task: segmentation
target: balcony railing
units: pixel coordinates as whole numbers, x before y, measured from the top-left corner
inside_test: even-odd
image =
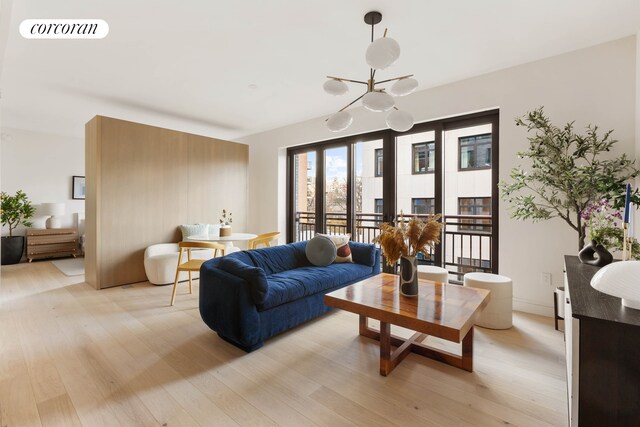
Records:
[[[485,272],[493,272],[492,252],[493,238],[492,229],[493,225],[491,216],[477,215],[447,215],[442,218],[444,226],[441,246],[442,250],[442,266],[450,272],[450,282],[461,284],[465,273],[476,271]],[[383,215],[374,213],[357,213],[355,219],[354,230],[350,239],[358,242],[371,243],[380,232],[379,227],[383,219]],[[315,213],[298,211],[295,215],[294,233],[295,231],[295,241],[307,240],[315,236],[316,218]],[[342,234],[347,232],[347,213],[327,212],[324,219],[326,233],[333,234]],[[435,253],[430,253],[419,258],[419,263],[433,265],[435,261]],[[426,219],[429,215],[418,215],[404,214],[405,220],[414,217]]]
[[[493,224],[491,216],[477,215],[449,215],[443,217],[444,229],[443,252],[443,265],[450,273],[450,282],[461,284],[464,274],[470,272],[493,272],[492,252],[493,238]]]

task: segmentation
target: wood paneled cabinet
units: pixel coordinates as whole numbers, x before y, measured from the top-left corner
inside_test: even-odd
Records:
[[[70,256],[76,257],[80,253],[79,248],[78,233],[77,229],[71,228],[62,228],[58,229],[27,229],[27,258],[30,263],[34,259],[39,259]]]

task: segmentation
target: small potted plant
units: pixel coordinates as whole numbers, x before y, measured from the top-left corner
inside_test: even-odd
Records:
[[[439,242],[442,228],[442,224],[439,220],[441,215],[430,215],[425,222],[416,217],[412,218],[406,223],[402,214],[398,224],[385,223],[380,226],[381,233],[374,239],[374,243],[379,243],[388,265],[393,267],[400,259],[400,291],[404,296],[418,296],[418,280],[416,255],[420,253],[427,255],[426,251],[428,247],[432,247]]]
[[[2,253],[1,260],[1,265],[7,265],[19,263],[24,252],[24,244],[25,240],[24,236],[14,236],[13,233],[15,228],[21,225],[27,227],[31,227],[32,223],[28,220],[33,217],[35,210],[27,196],[22,190],[18,190],[15,195],[11,196],[4,192],[1,193],[1,220],[2,226],[8,226],[9,231],[9,235],[1,237],[1,249]]]
[[[232,218],[232,214],[231,212],[227,213],[226,209],[223,209],[222,213],[222,217],[220,219],[221,228],[220,229],[220,236],[222,237],[226,237],[231,235],[232,233],[232,229],[231,225],[233,220]]]

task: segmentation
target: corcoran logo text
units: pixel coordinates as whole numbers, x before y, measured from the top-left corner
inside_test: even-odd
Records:
[[[109,30],[109,26],[104,20],[98,19],[28,19],[21,22],[19,27],[20,33],[24,38],[31,39],[101,39],[107,36]]]

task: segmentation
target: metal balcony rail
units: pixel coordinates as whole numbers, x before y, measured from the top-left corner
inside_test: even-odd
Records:
[[[443,266],[450,272],[450,282],[460,284],[465,273],[474,271],[487,272],[492,272],[492,246],[494,237],[492,232],[493,226],[492,217],[487,215],[447,215],[442,217],[443,225],[443,235],[441,239],[442,260]],[[373,213],[356,213],[351,240],[366,243],[372,243],[374,238],[380,233],[379,226],[383,221],[383,214]],[[316,216],[314,212],[296,211],[295,216],[295,241],[307,240],[315,236]],[[347,214],[339,212],[326,212],[324,218],[325,232],[329,234],[340,234],[347,233],[348,227]],[[435,254],[430,253],[418,259],[420,264],[434,264]],[[415,217],[427,219],[429,215],[425,214],[403,214],[405,220]]]

